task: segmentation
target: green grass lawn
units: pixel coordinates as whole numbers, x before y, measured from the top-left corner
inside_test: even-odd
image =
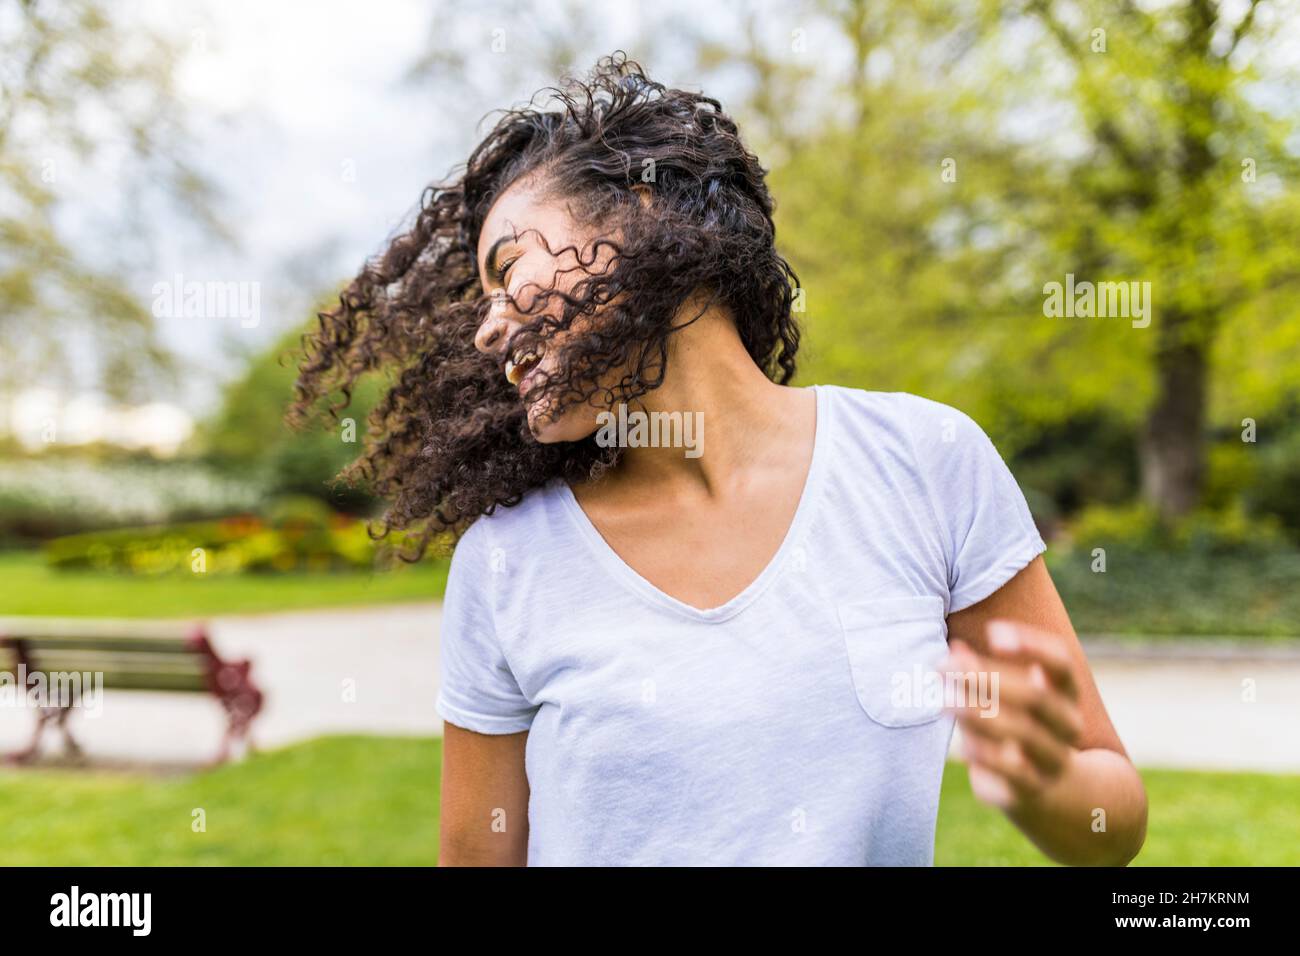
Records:
[[[0,845],[0,865],[431,865],[437,860],[440,739],[334,736],[263,754],[211,771],[169,778],[60,770],[0,771],[0,818],[5,821],[5,839]],[[1135,865],[1300,865],[1300,776],[1146,771],[1152,810],[1147,844]],[[937,865],[1032,865],[1046,862],[998,812],[973,800],[962,765],[951,763],[945,776],[935,855]],[[196,809],[204,810],[207,832],[193,832]]]
[[[31,615],[105,617],[183,617],[273,611],[390,602],[440,599],[446,583],[447,561],[432,561],[374,573],[289,573],[273,575],[135,575],[104,572],[55,571],[46,566],[41,554],[32,552],[0,552],[0,615]]]
[[[437,852],[440,738],[399,738],[344,736],[322,738],[189,776],[165,778],[68,770],[0,771],[0,819],[5,820],[5,840],[0,845],[0,865],[327,865],[331,864],[422,865],[434,863]],[[194,810],[203,809],[207,832],[193,832]]]
[[[1148,834],[1143,849],[1132,866],[1205,866],[1300,865],[1300,775],[1142,770],[1149,800]],[[965,766],[949,761],[945,772],[936,839],[936,865],[1053,865],[996,810],[976,800],[971,793]]]

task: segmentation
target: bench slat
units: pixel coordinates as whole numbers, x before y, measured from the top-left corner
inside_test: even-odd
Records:
[[[29,651],[74,649],[123,651],[128,653],[147,652],[160,654],[193,655],[194,651],[184,639],[166,638],[125,638],[117,636],[101,638],[92,635],[40,636],[29,636],[17,634],[0,635],[0,642],[20,640]]]
[[[196,673],[122,669],[95,671],[91,673],[103,673],[103,689],[168,690],[198,692],[205,692],[209,690],[206,679],[203,675]],[[16,672],[6,671],[16,679]],[[56,681],[55,691],[61,685]],[[0,667],[0,673],[7,672]],[[26,676],[31,677],[31,672]]]
[[[137,654],[126,654],[111,652],[100,653],[80,650],[56,651],[45,650],[28,655],[29,670],[75,670],[120,669],[163,670],[200,673],[205,672],[204,660],[196,655],[185,656],[147,653]]]

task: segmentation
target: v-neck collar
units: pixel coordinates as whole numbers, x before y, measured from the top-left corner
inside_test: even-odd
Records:
[[[698,622],[717,623],[734,617],[757,599],[780,574],[791,552],[797,547],[820,499],[820,487],[829,451],[831,423],[831,404],[827,390],[823,386],[811,385],[815,398],[815,428],[812,452],[802,491],[793,517],[780,546],[759,575],[739,593],[724,603],[712,608],[700,608],[673,597],[651,583],[623,560],[598,531],[578,502],[567,482],[558,478],[560,499],[580,534],[603,566],[626,586],[651,603],[674,614]]]

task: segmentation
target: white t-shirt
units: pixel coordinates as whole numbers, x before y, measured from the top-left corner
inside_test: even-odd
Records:
[[[942,772],[955,720],[923,693],[907,704],[898,676],[932,666],[947,653],[945,616],[986,598],[1045,549],[1020,490],[989,438],[971,418],[952,407],[906,393],[816,386],[816,431],[809,475],[786,539],[768,565],[744,591],[721,606],[700,610],[661,592],[620,559],[596,530],[562,480],[530,492],[519,505],[477,520],[461,540],[452,561],[444,608],[438,712],[449,723],[490,735],[528,731],[528,865],[931,865]]]

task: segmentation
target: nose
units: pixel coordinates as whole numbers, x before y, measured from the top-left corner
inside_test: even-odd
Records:
[[[519,323],[503,313],[503,310],[495,304],[476,332],[474,342],[476,349],[485,354],[492,354],[501,352],[514,329]]]

